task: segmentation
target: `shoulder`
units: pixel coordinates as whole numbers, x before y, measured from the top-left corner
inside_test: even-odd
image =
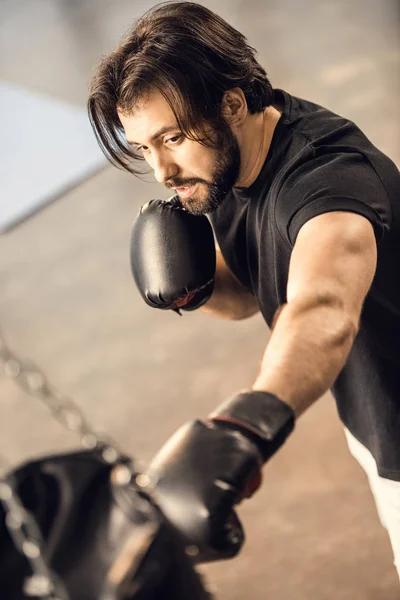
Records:
[[[375,231],[377,242],[381,240],[385,232],[390,229],[392,217],[390,204],[386,190],[380,177],[367,158],[360,152],[353,150],[342,151],[329,149],[311,153],[291,167],[283,181],[275,202],[275,217],[277,225],[283,235],[292,247],[302,226],[310,219],[326,212],[344,211],[360,214],[370,221]]]

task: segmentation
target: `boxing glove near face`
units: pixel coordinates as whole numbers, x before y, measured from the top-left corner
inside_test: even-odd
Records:
[[[214,239],[211,225],[206,216],[194,216],[183,209],[177,196],[170,201],[153,200],[141,207],[132,227],[130,255],[132,273],[137,286],[146,303],[154,308],[180,310],[193,310],[199,307],[209,299],[213,290],[216,265],[216,255]]]

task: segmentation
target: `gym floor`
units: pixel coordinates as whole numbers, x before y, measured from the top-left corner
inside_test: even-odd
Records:
[[[269,333],[260,315],[241,322],[220,321],[196,312],[181,317],[144,306],[131,280],[128,254],[131,223],[140,205],[154,197],[167,198],[169,193],[149,175],[145,183],[109,165],[0,238],[0,328],[14,352],[39,364],[55,387],[75,400],[95,428],[108,432],[125,451],[147,462],[168,437],[186,420],[204,416],[231,393],[249,386],[255,377]],[[239,558],[203,568],[218,600],[398,600],[399,585],[386,532],[380,526],[365,476],[349,454],[331,395],[327,394],[299,420],[296,432],[265,469],[263,489],[239,508],[248,540]],[[400,165],[400,9],[397,0],[246,0],[200,2],[219,13],[248,37],[275,86],[323,105],[355,121],[380,149]],[[155,3],[136,0],[32,0],[28,3],[2,0],[0,10],[0,79],[84,109],[90,77],[100,56],[111,50],[132,22]],[[50,419],[47,409],[0,374],[0,452],[15,464],[42,453],[76,448],[79,440]]]

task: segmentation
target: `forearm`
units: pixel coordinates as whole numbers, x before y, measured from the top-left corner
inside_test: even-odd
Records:
[[[232,274],[227,267],[223,259],[221,252],[217,248],[216,259],[216,263],[215,284],[213,293],[209,300],[199,310],[216,317],[233,320],[243,319],[254,315],[259,309],[257,301],[253,294],[247,291]]]
[[[267,391],[274,394],[292,407],[297,417],[309,406],[326,392],[332,385],[342,369],[348,357],[356,332],[340,308],[330,303],[314,305],[307,303],[302,304],[293,302],[282,307],[273,327],[272,334],[263,357],[260,373],[252,387],[253,390]]]

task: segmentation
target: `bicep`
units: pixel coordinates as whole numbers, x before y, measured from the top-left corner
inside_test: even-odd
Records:
[[[326,302],[337,303],[357,326],[365,297],[372,283],[376,268],[377,254],[376,242],[373,227],[366,218],[356,213],[338,211],[325,213],[312,218],[303,225],[297,236],[290,261],[287,290],[287,302],[308,298],[310,302]]]

